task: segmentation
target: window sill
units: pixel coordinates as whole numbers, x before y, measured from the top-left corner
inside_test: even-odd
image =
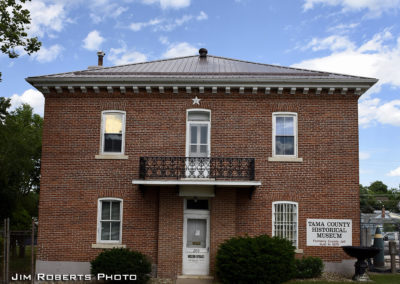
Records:
[[[95,243],[97,244],[92,244],[92,248],[106,249],[119,248],[126,248],[126,245],[119,244],[105,243]]]
[[[295,253],[299,254],[303,254],[303,249],[295,249]]]
[[[114,160],[121,159],[128,159],[128,156],[127,155],[119,154],[109,154],[105,155],[104,154],[100,155],[95,155],[95,159],[110,159]]]
[[[268,157],[268,161],[271,162],[303,162],[303,158],[293,157]]]

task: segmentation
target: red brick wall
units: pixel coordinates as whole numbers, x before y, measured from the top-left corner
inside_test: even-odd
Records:
[[[182,268],[183,228],[183,199],[177,196],[177,188],[165,188],[163,187],[159,189],[160,202],[159,217],[158,255],[158,278],[175,278],[176,275],[181,275]]]
[[[236,190],[238,189],[232,188],[218,188],[215,192],[215,197],[211,199],[210,218],[210,225],[211,229],[210,240],[210,273],[214,275],[215,265],[215,260],[218,247],[222,242],[236,235],[236,221],[238,217],[236,213]]]
[[[211,110],[211,155],[219,157],[254,157],[256,161],[256,179],[262,182],[249,200],[247,191],[240,189],[217,189],[217,195],[211,202],[211,272],[218,243],[234,235],[272,233],[272,202],[285,200],[299,202],[299,248],[304,250],[304,254],[319,256],[328,261],[338,261],[346,257],[340,248],[330,248],[306,247],[306,218],[322,218],[353,219],[353,245],[359,244],[358,147],[357,97],[352,94],[317,95],[311,91],[308,95],[296,94],[271,95],[246,93],[240,96],[235,89],[228,95],[222,90],[213,95],[207,88],[205,94],[199,94],[194,89],[192,94],[172,94],[172,90],[166,88],[166,94],[146,94],[143,89],[137,95],[127,89],[127,94],[121,94],[116,89],[112,95],[101,89],[100,94],[94,94],[90,88],[87,94],[65,92],[58,94],[52,89],[46,97],[42,163],[42,177],[39,219],[39,260],[90,261],[102,250],[90,248],[96,241],[97,211],[97,199],[101,197],[118,197],[124,200],[122,243],[131,248],[139,250],[150,256],[153,262],[157,263],[159,276],[172,277],[181,274],[182,258],[183,200],[178,196],[175,188],[153,188],[142,195],[137,186],[132,185],[132,179],[138,179],[139,156],[184,156],[186,139],[186,110],[192,108],[205,108]],[[272,115],[274,111],[298,112],[298,156],[304,159],[302,163],[268,162],[268,157],[272,157]],[[125,154],[129,156],[129,160],[97,160],[94,155],[99,155],[101,114],[103,110],[126,110],[126,135]],[[196,95],[201,99],[200,106],[193,106],[192,100]]]

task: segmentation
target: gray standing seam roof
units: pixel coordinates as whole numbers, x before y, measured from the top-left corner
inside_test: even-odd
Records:
[[[308,78],[317,79],[372,79],[370,78],[338,74],[287,67],[257,63],[215,56],[211,55],[207,55],[206,57],[194,56],[181,57],[169,59],[110,67],[102,67],[73,72],[47,75],[27,78],[30,79],[41,78],[45,79],[58,78],[79,78],[83,79],[104,78],[147,78],[151,77],[156,78],[176,77],[187,78],[202,78],[206,79],[219,78],[244,78],[248,77],[275,78],[285,78],[289,79],[300,78],[304,79]]]

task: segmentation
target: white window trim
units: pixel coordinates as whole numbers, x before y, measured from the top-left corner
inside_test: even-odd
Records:
[[[105,158],[104,156],[112,156],[120,155],[124,156],[125,150],[125,133],[126,117],[126,113],[125,111],[117,110],[106,110],[101,112],[101,127],[100,132],[101,130],[100,137],[100,155],[96,155],[97,160],[98,159]],[[110,113],[117,113],[122,114],[122,139],[121,152],[104,152],[104,138],[105,118],[105,114],[109,114]]]
[[[208,125],[208,142],[207,140],[208,146],[208,153],[207,157],[211,157],[211,110],[205,109],[200,109],[196,108],[194,109],[187,109],[186,114],[186,148],[185,157],[189,157],[190,149],[190,125],[192,122],[195,124],[201,124]],[[209,121],[189,121],[189,113],[193,111],[202,112],[208,112],[209,114],[210,119]]]
[[[96,243],[99,244],[121,244],[122,242],[122,235],[123,215],[123,199],[119,198],[110,197],[107,197],[103,198],[99,198],[98,200],[97,225],[97,232]],[[118,241],[112,240],[101,240],[101,217],[102,201],[119,201],[120,203],[120,238]]]
[[[272,202],[272,236],[275,236],[275,219],[274,221],[275,215],[275,205],[278,204],[289,204],[296,205],[296,211],[297,209],[296,218],[296,226],[297,224],[296,233],[296,246],[295,244],[296,249],[296,253],[302,253],[302,251],[298,249],[298,237],[299,225],[298,221],[299,215],[299,209],[298,202],[288,201],[274,201],[276,202]]]
[[[298,158],[298,117],[297,113],[293,112],[273,112],[272,115],[272,149],[272,157],[275,158]],[[294,122],[293,120],[294,128],[294,155],[277,155],[276,152],[276,138],[275,140],[276,132],[276,117],[283,117],[285,116],[289,116],[294,117]],[[269,161],[290,161],[290,159],[269,159]],[[300,158],[302,160],[294,159],[293,161],[301,162],[303,160]]]
[[[121,248],[126,248],[126,245],[118,244],[113,244],[99,243],[95,243],[97,244],[92,244],[92,248],[99,249],[104,249]]]

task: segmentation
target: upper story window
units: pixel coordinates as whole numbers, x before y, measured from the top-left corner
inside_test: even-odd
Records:
[[[101,150],[102,154],[124,154],[125,134],[125,115],[126,115],[124,111],[119,111],[112,110],[108,111],[102,111],[102,129],[101,146]]]
[[[284,238],[292,242],[293,246],[297,247],[298,243],[298,203],[294,202],[286,201],[279,201],[277,202],[273,202],[273,208],[272,206],[273,213],[273,222],[272,226],[273,230],[272,235],[277,237]]]
[[[97,238],[98,243],[104,242],[115,243],[120,243],[122,238],[121,239],[122,229],[122,199],[116,198],[101,198],[98,202],[98,215]]]
[[[209,157],[210,153],[210,110],[195,109],[193,110],[188,110],[187,117],[187,156],[192,157]]]
[[[273,113],[273,156],[297,157],[297,113],[275,112],[277,113]]]

